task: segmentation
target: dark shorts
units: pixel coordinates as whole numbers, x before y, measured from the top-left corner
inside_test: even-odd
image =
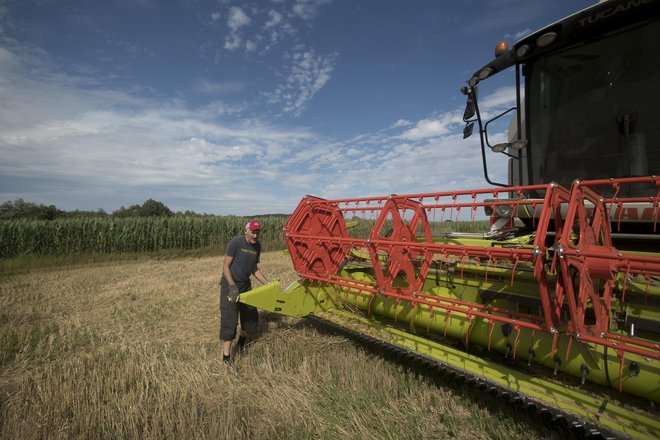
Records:
[[[220,340],[227,341],[233,340],[236,336],[238,321],[240,316],[241,329],[248,333],[253,333],[257,330],[258,320],[258,311],[255,307],[240,303],[236,303],[228,301],[227,297],[229,285],[222,276],[220,291],[220,329],[219,336]],[[236,283],[241,293],[251,290],[251,286],[250,282],[242,283]]]

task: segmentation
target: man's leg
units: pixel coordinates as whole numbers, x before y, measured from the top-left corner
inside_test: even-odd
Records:
[[[256,332],[258,325],[258,311],[255,307],[240,303],[239,306],[241,329],[240,337],[237,343],[239,351],[242,355],[244,353],[248,335]]]
[[[239,354],[244,354],[245,352],[245,347],[247,339],[248,333],[242,330],[241,331],[239,337],[237,341],[237,346]]]
[[[227,296],[229,288],[228,284],[223,277],[221,282],[220,297],[220,329],[219,336],[222,343],[223,361],[228,364],[231,360],[231,344],[236,335],[236,330],[238,322],[238,308],[236,303],[228,300]]]
[[[223,341],[222,345],[223,357],[223,363],[226,364],[231,364],[232,360],[231,359],[231,347],[232,341],[230,340],[228,341]]]
[[[257,309],[251,306],[246,305],[242,303],[238,303],[237,307],[238,309],[241,325],[239,337],[237,342],[237,346],[239,354],[244,354],[247,338],[249,333],[253,333],[256,329],[256,318],[258,320]],[[251,290],[251,284],[249,281],[244,283],[237,283],[240,294]]]

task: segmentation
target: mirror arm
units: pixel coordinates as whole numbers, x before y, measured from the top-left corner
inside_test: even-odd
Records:
[[[489,178],[487,166],[487,160],[485,151],[484,128],[481,117],[476,97],[473,102],[479,128],[480,141],[482,157],[482,161],[485,180],[491,185],[503,187],[507,187],[508,185],[493,181]],[[474,88],[471,86],[471,92],[474,92]]]
[[[515,67],[516,97],[516,107],[518,108],[517,115],[517,136],[518,140],[522,140],[522,118],[521,111],[523,110],[521,105],[520,86],[520,64],[516,63]],[[518,150],[518,155],[516,159],[518,159],[518,184],[521,185],[523,184],[523,154],[522,150]]]
[[[491,123],[514,110],[516,110],[516,107],[514,106],[494,118],[490,120],[484,125],[484,129],[486,145],[490,148],[492,149],[492,147],[489,142],[488,138],[487,125]]]

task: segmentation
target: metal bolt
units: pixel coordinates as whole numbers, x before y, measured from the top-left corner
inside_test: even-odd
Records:
[[[584,364],[582,364],[580,368],[581,368],[582,371],[581,384],[584,385],[587,377],[590,371],[588,367]]]
[[[561,364],[561,360],[559,356],[555,354],[554,359],[553,357],[554,363],[554,375],[557,375],[558,369]]]

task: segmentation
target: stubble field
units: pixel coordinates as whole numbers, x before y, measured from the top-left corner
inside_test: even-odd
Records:
[[[171,260],[137,260],[32,270],[0,277],[0,439],[121,438],[160,439],[166,438],[251,439],[386,439],[559,438],[558,434],[530,421],[524,414],[467,388],[411,369],[368,352],[344,338],[327,334],[306,320],[262,313],[260,331],[243,357],[237,357],[234,367],[224,367],[217,337],[219,321],[217,285],[222,256]],[[262,270],[272,279],[280,279],[284,287],[296,278],[287,256],[277,252],[262,254]]]

